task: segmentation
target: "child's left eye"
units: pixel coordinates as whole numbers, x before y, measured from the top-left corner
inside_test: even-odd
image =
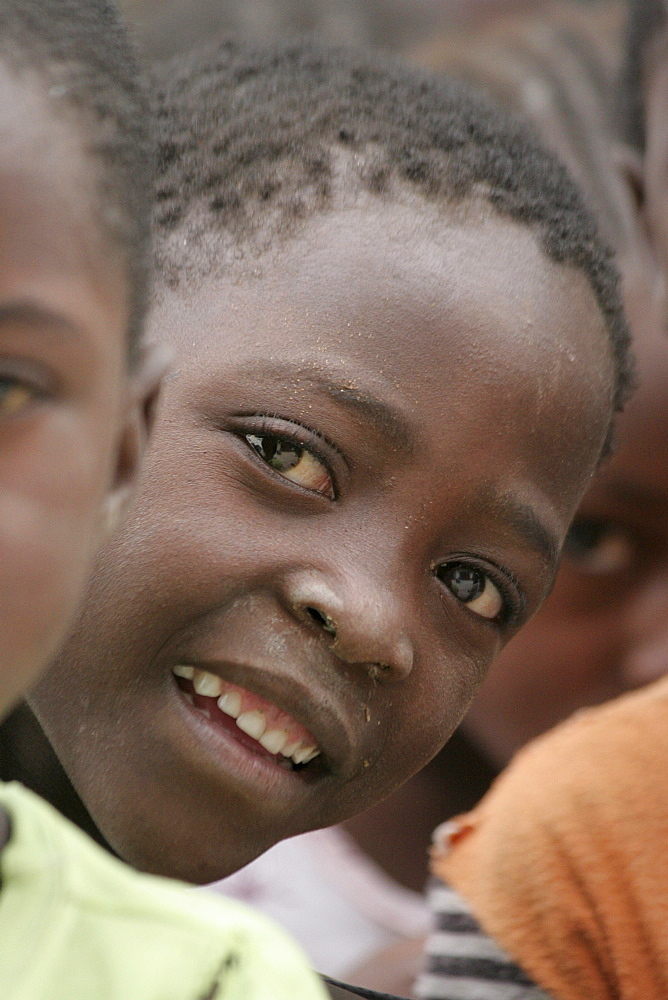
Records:
[[[19,412],[33,401],[35,397],[35,392],[28,386],[13,378],[0,376],[0,417],[12,416]]]
[[[255,452],[260,457],[273,469],[285,478],[305,488],[324,495],[331,499],[335,497],[334,485],[326,465],[310,451],[293,440],[269,434],[260,434],[250,433],[244,435],[244,439]]]
[[[438,567],[436,573],[438,577],[460,602],[467,605],[468,609],[481,617],[490,620],[497,619],[503,612],[505,602],[499,590],[488,574],[481,569],[461,562],[451,562]]]

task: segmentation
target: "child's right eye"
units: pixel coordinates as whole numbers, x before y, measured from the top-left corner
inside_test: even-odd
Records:
[[[24,383],[14,378],[0,375],[0,417],[14,416],[35,400],[36,392]]]
[[[332,500],[335,496],[334,485],[326,465],[310,451],[296,441],[270,434],[249,433],[244,435],[245,440],[257,455],[284,478],[304,488],[321,494]]]

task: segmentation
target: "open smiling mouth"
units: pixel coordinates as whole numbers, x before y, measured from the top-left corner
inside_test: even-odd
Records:
[[[219,726],[249,749],[262,756],[274,760],[276,764],[289,770],[301,770],[320,755],[320,750],[309,731],[289,715],[248,690],[227,682],[207,671],[185,664],[180,664],[171,668],[182,694],[215,725]]]

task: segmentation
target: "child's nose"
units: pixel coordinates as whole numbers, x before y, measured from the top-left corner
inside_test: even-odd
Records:
[[[349,581],[339,587],[316,570],[308,570],[300,573],[291,574],[285,582],[286,597],[292,612],[325,639],[335,655],[346,663],[363,665],[376,680],[401,681],[411,672],[414,658],[413,644],[403,628],[403,622],[398,600],[390,594],[389,588],[378,595],[360,583],[351,587]]]
[[[631,687],[638,687],[657,679],[668,672],[668,570],[653,577],[640,592],[627,614],[627,643],[623,658],[622,669],[625,682]]]

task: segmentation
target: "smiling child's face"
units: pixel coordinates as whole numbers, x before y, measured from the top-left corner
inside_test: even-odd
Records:
[[[606,331],[585,276],[550,262],[527,230],[476,206],[455,222],[418,202],[389,205],[369,197],[356,209],[317,216],[273,257],[249,262],[252,278],[205,279],[200,286],[164,292],[150,320],[153,335],[176,347],[177,364],[164,395],[137,502],[123,529],[101,556],[82,616],[58,663],[36,689],[34,706],[71,778],[112,847],[140,867],[201,882],[236,869],[281,838],[338,821],[376,802],[421,767],[446,742],[498,650],[540,603],[551,585],[558,548],[601,448],[609,415],[611,374]]]
[[[123,493],[124,478],[133,466],[129,379],[127,375],[127,288],[123,271],[103,251],[92,222],[92,188],[85,159],[72,126],[50,120],[40,86],[0,71],[0,715],[6,712],[55,653],[73,617],[95,549],[103,537],[106,517]]]

